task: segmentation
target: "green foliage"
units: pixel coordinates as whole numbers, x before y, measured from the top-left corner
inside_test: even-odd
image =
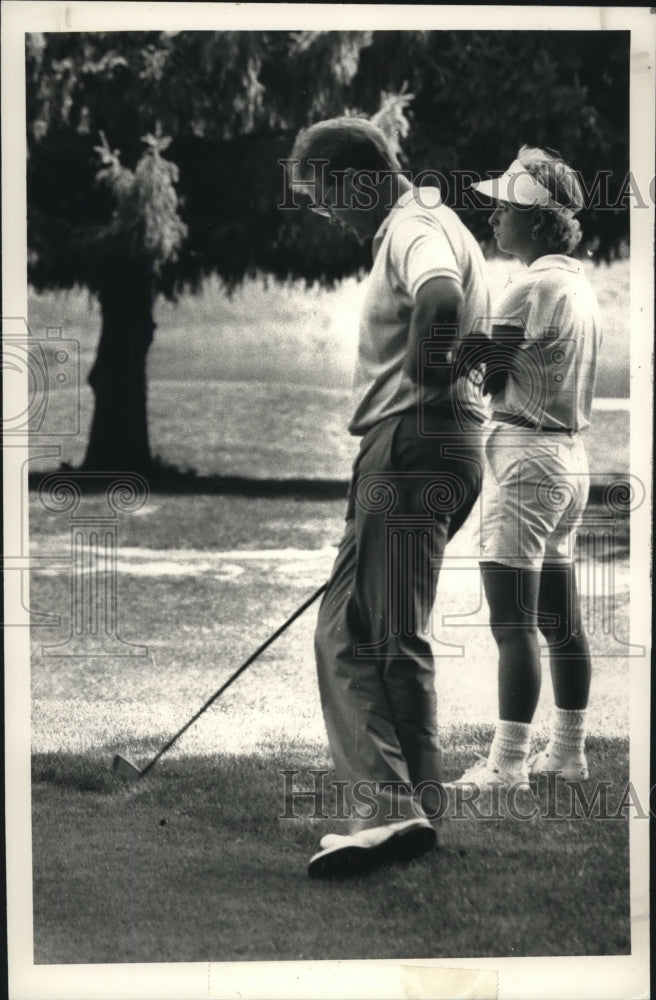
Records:
[[[163,32],[36,33],[26,36],[28,147],[28,222],[30,280],[38,287],[96,286],[116,250],[151,261],[155,290],[170,296],[216,272],[230,288],[262,270],[281,280],[300,278],[329,284],[368,265],[368,251],[300,210],[279,211],[285,188],[279,160],[288,157],[298,127],[346,111],[376,116],[400,149],[404,165],[416,172],[432,168],[443,174],[444,195],[481,240],[488,238],[487,212],[468,205],[455,181],[458,170],[483,174],[505,168],[522,142],[555,147],[581,172],[589,190],[599,169],[609,171],[611,199],[619,193],[628,165],[628,33],[613,32],[382,31],[344,32]],[[587,246],[609,260],[628,238],[628,209],[619,205],[612,211],[582,213]]]
[[[121,164],[119,151],[110,149],[105,136],[101,133],[102,145],[95,147],[102,164],[96,175],[98,182],[107,185],[114,195],[116,206],[110,224],[97,236],[101,246],[107,241],[116,241],[122,251],[127,250],[130,257],[138,263],[148,262],[157,277],[163,265],[175,262],[188,229],[178,215],[178,198],[175,188],[179,173],[175,164],[160,155],[170,145],[170,139],[146,134],[143,140],[147,148],[133,172]]]
[[[297,210],[292,221],[276,208],[284,193],[282,170],[276,160],[287,155],[298,126],[342,112],[362,48],[371,42],[370,32],[119,32],[115,33],[27,35],[28,181],[30,280],[39,288],[98,284],[122,234],[129,254],[151,255],[156,290],[172,296],[182,286],[194,286],[202,275],[217,271],[229,287],[262,269],[283,277],[340,277],[365,263],[360,249],[310,226],[308,246],[299,248],[305,228]],[[143,138],[157,135],[160,145],[143,153]],[[284,264],[277,259],[289,243],[290,252]],[[164,136],[172,138],[164,159]],[[149,206],[148,190],[159,200]],[[96,185],[99,166],[102,186]]]
[[[410,108],[411,129],[404,143],[405,163],[416,172],[427,169],[437,170],[445,177],[445,200],[463,212],[463,219],[481,240],[489,239],[488,212],[467,204],[453,172],[466,171],[481,175],[501,171],[514,159],[521,144],[555,147],[580,174],[589,191],[599,171],[609,172],[608,201],[612,204],[618,200],[629,165],[629,36],[627,32],[573,32],[555,31],[502,31],[379,32],[373,45],[363,51],[354,85],[361,106],[366,107],[383,88],[397,93],[404,85],[414,96]],[[580,217],[585,236],[585,248],[608,260],[617,255],[629,234],[628,207],[620,204],[613,210],[585,210]]]
[[[408,107],[414,99],[414,95],[406,93],[407,83],[404,83],[399,94],[381,92],[381,106],[378,112],[371,116],[371,121],[385,133],[395,154],[399,157],[403,155],[403,145],[410,131],[411,126],[408,117]]]

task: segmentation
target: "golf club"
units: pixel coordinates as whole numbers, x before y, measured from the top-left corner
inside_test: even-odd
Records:
[[[189,720],[157,753],[142,769],[120,754],[116,754],[113,760],[112,767],[113,773],[119,777],[133,780],[142,778],[152,769],[155,764],[191,726],[246,669],[260,656],[262,652],[278,638],[327,588],[327,583],[324,583],[268,638],[258,647]]]

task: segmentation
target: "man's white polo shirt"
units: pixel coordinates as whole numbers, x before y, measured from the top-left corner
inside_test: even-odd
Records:
[[[435,188],[412,188],[399,199],[376,233],[373,243],[373,263],[360,321],[358,356],[354,381],[354,412],[349,428],[352,434],[361,435],[386,416],[415,411],[419,399],[417,386],[403,371],[411,318],[418,291],[425,282],[435,277],[448,276],[456,280],[464,297],[460,320],[460,338],[465,337],[474,329],[489,334],[491,310],[483,255],[475,239],[453,210],[442,204],[439,190]],[[423,406],[452,408],[454,393],[458,396],[460,410],[464,407],[482,422],[488,416],[474,373],[451,388],[432,388],[423,392]]]

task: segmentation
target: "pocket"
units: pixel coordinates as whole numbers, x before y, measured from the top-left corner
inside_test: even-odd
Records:
[[[485,445],[485,455],[488,469],[499,486],[506,484],[515,474],[525,456],[520,451],[512,439],[512,435],[506,433],[507,427],[499,426],[493,429],[489,435]]]
[[[420,458],[426,450],[426,440],[419,437],[417,429],[417,417],[404,415],[397,418],[391,434],[389,449],[390,467],[394,472],[415,471],[421,466]]]

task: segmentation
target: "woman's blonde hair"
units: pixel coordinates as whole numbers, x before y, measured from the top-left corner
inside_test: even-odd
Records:
[[[553,200],[574,214],[584,207],[583,193],[576,172],[558,155],[539,148],[523,145],[519,151],[518,158],[524,168],[544,187],[548,190]],[[560,253],[569,253],[581,242],[582,234],[579,222],[568,212],[561,212],[556,209],[543,208],[544,224],[541,231],[550,249]]]

